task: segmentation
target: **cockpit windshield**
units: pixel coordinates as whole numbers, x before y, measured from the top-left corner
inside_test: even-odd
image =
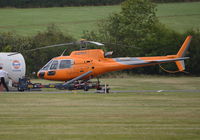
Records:
[[[74,62],[72,59],[67,59],[65,60],[51,60],[40,70],[49,70],[62,69],[71,68],[71,67]]]
[[[72,63],[72,60],[61,60],[60,62],[59,69],[61,69],[70,68]]]
[[[42,69],[43,70],[48,70],[50,66],[53,61],[54,60],[50,60]]]
[[[51,65],[50,68],[50,70],[53,70],[57,69],[58,65],[58,60],[54,60]]]

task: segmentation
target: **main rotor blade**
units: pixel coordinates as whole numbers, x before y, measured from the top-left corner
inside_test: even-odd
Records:
[[[84,43],[89,43],[94,44],[100,46],[104,46],[104,44],[98,42],[92,41],[76,41],[78,42],[74,42],[59,44],[51,45],[38,48],[27,50],[23,51],[25,52],[29,52],[37,50],[45,49],[50,48],[63,46],[74,45],[76,45]],[[7,55],[10,56],[18,54],[20,52],[17,52],[15,53]],[[63,52],[61,55],[62,55],[65,53]]]
[[[113,45],[125,47],[130,48],[141,49],[141,48],[133,46],[129,46],[121,44],[113,43],[102,42],[105,44],[112,45]]]
[[[28,52],[38,50],[43,49],[57,47],[61,46],[74,45],[76,43],[72,42],[71,43],[67,43],[59,44],[51,45],[38,48],[27,50],[25,51]]]
[[[100,46],[104,46],[104,44],[98,42],[92,41],[85,41],[85,42],[93,44]]]

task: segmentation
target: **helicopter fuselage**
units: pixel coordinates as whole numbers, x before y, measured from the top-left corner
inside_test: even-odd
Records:
[[[105,54],[103,50],[99,49],[89,49],[91,50],[86,50],[74,51],[69,55],[71,56],[62,56],[56,57],[54,58],[43,67],[38,73],[38,77],[49,80],[66,81],[70,80],[83,74],[89,72],[87,71],[91,71],[92,72],[85,76],[81,79],[89,79],[108,72],[121,70],[126,69],[130,69],[138,67],[142,67],[161,63],[165,63],[169,62],[178,61],[186,59],[186,58],[183,59],[179,58],[175,55],[164,56],[146,57],[129,57],[111,58],[107,58],[103,55]]]

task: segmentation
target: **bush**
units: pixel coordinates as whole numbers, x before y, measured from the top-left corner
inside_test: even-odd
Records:
[[[29,76],[32,72],[33,72],[37,71],[52,58],[60,55],[66,47],[66,46],[61,47],[57,48],[47,49],[29,52],[25,51],[28,50],[45,46],[50,45],[57,44],[74,41],[74,39],[69,35],[65,35],[58,29],[54,25],[50,25],[47,30],[43,32],[39,32],[37,35],[30,37],[23,37],[18,35],[14,33],[0,33],[0,47],[1,45],[0,51],[3,52],[18,52],[22,53],[25,59],[26,63],[27,71],[26,71]],[[68,47],[67,51],[68,53],[73,49],[72,47]]]
[[[193,36],[190,46],[190,48],[187,54],[187,56],[191,57],[190,58],[187,62],[186,60],[186,66],[188,71],[193,75],[198,75],[199,77],[200,73],[200,54],[199,56],[200,52],[200,45],[199,47],[200,41],[200,30],[189,30],[191,31],[186,31],[188,32],[184,33],[184,36],[190,35],[189,34]]]

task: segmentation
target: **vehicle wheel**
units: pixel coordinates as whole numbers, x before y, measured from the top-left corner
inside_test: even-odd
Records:
[[[25,89],[18,88],[18,91],[23,92],[24,90]]]
[[[109,89],[106,89],[106,93],[109,93]]]

